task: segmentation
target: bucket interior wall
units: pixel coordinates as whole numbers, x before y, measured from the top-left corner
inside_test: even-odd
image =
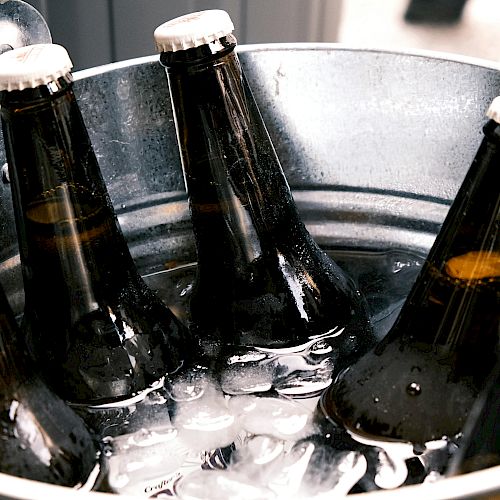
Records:
[[[428,252],[481,141],[486,111],[492,99],[500,93],[500,68],[486,61],[467,59],[429,52],[407,53],[345,47],[335,44],[271,44],[239,46],[239,55],[307,227],[319,244],[330,248],[372,250],[407,249],[424,256]],[[155,55],[75,72],[75,89],[100,165],[124,233],[141,273],[148,274],[195,260],[194,242],[176,140],[166,76]],[[0,185],[0,280],[16,312],[22,312],[24,301],[10,186],[5,180]],[[405,488],[405,498],[463,498],[500,490],[500,467],[427,485]],[[46,485],[38,490],[27,481],[0,474],[0,498],[14,498],[13,488],[18,488],[16,498],[68,498],[63,489]],[[6,162],[3,141],[0,137],[0,166]],[[401,490],[376,495],[383,497],[404,494]],[[115,497],[90,493],[88,498]]]

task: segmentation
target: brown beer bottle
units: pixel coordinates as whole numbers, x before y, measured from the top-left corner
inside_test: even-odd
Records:
[[[0,472],[18,477],[72,487],[84,487],[88,489],[94,486],[99,473],[99,454],[96,443],[83,422],[38,376],[25,350],[20,330],[2,287],[0,287]]]
[[[484,137],[471,166],[454,200],[416,281],[394,325],[386,336],[368,353],[339,375],[322,397],[319,406],[324,416],[346,427],[354,433],[374,438],[412,442],[421,445],[444,436],[452,438],[460,433],[471,407],[496,362],[499,339],[500,304],[500,254],[499,221],[500,193],[498,181],[500,166],[500,100],[495,99],[487,112],[490,119],[483,128]]]
[[[183,16],[160,25],[155,31],[154,36],[168,80],[197,251],[197,275],[189,307],[191,323],[208,351],[219,345],[288,348],[300,345],[316,338],[331,344],[337,354],[337,366],[345,366],[373,344],[373,336],[365,302],[351,278],[317,245],[302,222],[283,171],[238,59],[232,21],[224,10],[207,10]]]
[[[136,268],[121,230],[73,90],[70,59],[65,49],[57,44],[40,44],[12,50],[0,56],[1,115],[11,182],[25,292],[24,322],[30,352],[43,374],[60,396],[72,403],[97,405],[136,397],[160,381],[169,372],[174,372],[197,347],[190,340],[188,331],[142,279]]]

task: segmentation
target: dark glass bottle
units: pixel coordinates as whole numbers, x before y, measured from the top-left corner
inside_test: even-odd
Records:
[[[500,361],[474,404],[463,430],[458,449],[450,461],[447,471],[447,476],[453,476],[484,469],[495,466],[500,466]]]
[[[219,344],[281,348],[296,346],[315,338],[328,340],[338,351],[338,366],[348,363],[374,343],[365,302],[352,280],[317,245],[302,222],[283,171],[238,59],[232,22],[225,11],[208,10],[181,17],[163,24],[156,29],[155,36],[161,63],[166,69],[197,249],[197,276],[189,307],[193,328],[203,338],[208,350]]]
[[[0,286],[0,472],[19,477],[73,487],[80,486],[93,487],[99,474],[99,451],[96,443],[83,422],[36,374],[24,348],[18,325],[2,288]]]
[[[500,149],[499,100],[494,100],[487,114],[492,118],[484,125],[484,138],[417,279],[393,327],[374,349],[340,374],[321,399],[320,407],[324,415],[347,427],[355,433],[383,439],[407,441],[423,445],[429,441],[457,435],[461,430],[473,403],[496,362],[499,339],[500,299],[500,253],[499,222],[500,192],[498,188],[498,173],[500,166]]]
[[[157,383],[166,373],[175,371],[197,346],[190,341],[188,331],[143,281],[136,268],[121,230],[72,88],[71,63],[64,47],[53,44],[16,49],[2,55],[0,66],[2,123],[12,189],[25,291],[24,321],[30,353],[38,362],[41,371],[59,395],[69,402],[95,405],[129,398]],[[15,84],[9,79],[10,73],[16,74]]]

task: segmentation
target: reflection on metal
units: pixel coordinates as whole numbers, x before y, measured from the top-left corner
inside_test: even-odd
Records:
[[[51,33],[44,18],[39,11],[29,4],[21,0],[2,0],[0,3],[0,53],[16,48],[28,45],[40,43],[52,43]]]

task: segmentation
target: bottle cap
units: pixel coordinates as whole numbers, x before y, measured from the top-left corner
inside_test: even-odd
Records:
[[[26,88],[34,88],[38,86],[47,84],[70,72],[73,65],[68,53],[64,47],[56,44],[36,44],[17,48],[6,52],[0,55],[0,91],[5,91],[22,90]]]
[[[172,52],[196,47],[207,44],[232,33],[234,26],[228,13],[224,10],[212,9],[191,13],[168,21],[157,27],[154,34],[157,50],[160,52]]]
[[[487,117],[491,119],[500,124],[500,96],[497,96],[492,102],[489,107],[487,111]]]

